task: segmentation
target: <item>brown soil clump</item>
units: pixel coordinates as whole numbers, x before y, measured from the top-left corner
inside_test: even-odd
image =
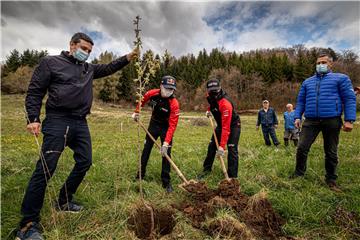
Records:
[[[175,213],[173,209],[168,208],[164,208],[162,209],[154,209],[155,215],[155,228],[157,233],[162,236],[168,234],[170,234],[173,230],[176,224],[175,217],[174,218]]]
[[[210,198],[215,195],[213,191],[208,189],[207,185],[203,182],[189,181],[189,184],[183,185],[183,187],[187,192],[191,194],[191,196],[193,199],[202,200]]]
[[[261,235],[265,239],[273,239],[277,237],[282,235],[281,226],[285,224],[285,222],[278,213],[274,211],[270,202],[267,198],[266,192],[261,191],[251,197],[250,197],[244,211],[240,212],[241,217],[243,218],[247,225],[251,226],[257,233],[257,235]]]
[[[129,228],[134,231],[137,237],[141,239],[152,239],[154,236],[154,225],[155,227],[154,212],[152,206],[146,203],[139,203],[133,210],[128,221]]]
[[[237,179],[233,179],[227,180],[225,179],[221,181],[218,187],[219,195],[223,197],[227,197],[232,196],[238,193],[240,193],[240,185]]]
[[[131,213],[128,221],[128,225],[129,229],[133,230],[138,238],[143,239],[154,239],[158,236],[165,235],[171,233],[176,224],[174,214],[174,210],[165,208],[161,209],[154,208],[151,204],[146,203],[142,202],[144,203],[137,204]]]

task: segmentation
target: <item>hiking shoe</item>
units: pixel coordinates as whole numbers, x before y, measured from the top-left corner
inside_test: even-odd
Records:
[[[295,173],[292,173],[289,177],[289,179],[294,179],[304,177],[304,175],[300,175]]]
[[[56,211],[62,211],[67,212],[76,213],[80,212],[83,208],[84,207],[74,202],[70,202],[60,205],[59,202],[56,201],[54,205]]]
[[[164,186],[162,187],[164,187],[166,192],[168,193],[172,193],[173,191],[172,185],[169,183],[168,185]]]
[[[40,231],[40,227],[39,223],[35,222],[30,222],[26,224],[26,226],[22,228],[17,232],[15,240],[44,240],[44,239]]]
[[[201,172],[201,173],[197,175],[197,179],[198,181],[202,180],[206,177],[212,172],[210,171],[205,171]]]
[[[335,181],[327,181],[326,183],[331,191],[332,191],[336,192],[341,193],[342,191],[338,186]]]

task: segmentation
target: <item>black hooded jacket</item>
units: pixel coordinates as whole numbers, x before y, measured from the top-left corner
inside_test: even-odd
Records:
[[[108,64],[96,64],[82,63],[78,61],[66,51],[62,51],[60,55],[44,57],[36,68],[33,74],[27,93],[25,102],[27,113],[29,118],[29,122],[40,122],[39,117],[43,98],[48,92],[48,98],[46,104],[46,115],[53,114],[78,117],[82,118],[90,113],[93,97],[92,84],[94,79],[101,78],[112,74],[126,66],[129,62],[125,56],[115,60]]]

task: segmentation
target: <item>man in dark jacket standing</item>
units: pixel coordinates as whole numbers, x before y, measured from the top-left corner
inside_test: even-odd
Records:
[[[231,178],[238,178],[238,144],[241,130],[240,119],[239,115],[237,113],[231,100],[226,93],[221,87],[219,79],[210,79],[206,85],[208,95],[207,100],[209,104],[208,110],[206,113],[207,117],[213,116],[217,124],[217,126],[215,130],[216,136],[219,142],[219,147],[218,149],[213,135],[208,146],[207,155],[203,164],[203,172],[198,175],[198,179],[200,180],[206,176],[211,172],[214,159],[216,155],[224,156],[225,149],[228,148],[228,176]]]
[[[271,146],[271,145],[270,136],[273,142],[273,143],[276,147],[280,144],[277,138],[276,134],[275,129],[278,125],[278,121],[276,113],[274,109],[270,107],[269,106],[269,101],[267,100],[263,100],[263,109],[259,110],[258,115],[258,119],[256,124],[256,128],[258,131],[260,124],[261,126],[264,139],[267,146]]]
[[[74,167],[60,191],[58,200],[53,204],[57,211],[79,212],[83,207],[73,201],[73,196],[92,163],[92,150],[90,133],[88,127],[86,117],[90,112],[93,97],[92,90],[93,79],[104,77],[114,73],[124,67],[137,55],[139,51],[134,51],[108,64],[90,64],[85,62],[91,52],[93,45],[92,39],[84,33],[75,33],[71,39],[69,51],[63,51],[60,55],[44,57],[34,71],[28,90],[25,103],[27,112],[27,130],[38,137],[41,128],[43,135],[43,141],[41,154],[27,188],[22,204],[21,212],[23,217],[20,223],[20,229],[17,233],[17,239],[43,239],[39,231],[40,211],[43,205],[46,187],[48,182],[55,171],[58,160],[65,147],[68,146],[73,150],[75,163]],[[48,98],[46,104],[46,116],[41,127],[40,118],[40,112],[43,98],[48,92]]]
[[[322,132],[324,143],[326,176],[325,177],[326,183],[333,191],[341,191],[336,184],[337,175],[336,174],[336,169],[338,162],[338,157],[337,153],[338,147],[340,130],[343,124],[343,130],[347,132],[351,131],[353,127],[353,123],[356,119],[356,99],[351,81],[347,75],[339,73],[335,73],[331,72],[332,58],[324,53],[317,58],[316,67],[316,74],[303,82],[297,100],[297,104],[295,112],[295,123],[296,127],[300,127],[300,121],[304,113],[305,119],[303,124],[296,156],[296,165],[295,172],[289,177],[293,178],[305,175],[306,168],[307,156],[311,146],[320,132]],[[342,122],[341,116],[344,111],[344,125]]]
[[[176,89],[176,81],[174,77],[170,76],[164,76],[161,82],[160,89],[153,89],[146,92],[142,100],[141,105],[142,106],[149,102],[149,105],[153,108],[150,123],[148,129],[149,132],[156,140],[159,136],[162,144],[161,150],[162,158],[162,169],[161,174],[162,184],[167,193],[171,193],[173,190],[170,180],[170,164],[164,155],[166,154],[171,158],[171,151],[173,135],[176,129],[180,113],[179,101],[175,97],[174,92]],[[141,158],[141,179],[145,177],[146,168],[154,143],[148,135],[146,136],[144,147]],[[136,110],[131,117],[136,121],[139,119],[139,111],[140,107],[138,103]],[[139,179],[139,173],[137,173],[136,179]]]

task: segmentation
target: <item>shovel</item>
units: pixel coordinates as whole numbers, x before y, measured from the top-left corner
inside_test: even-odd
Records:
[[[180,184],[179,187],[183,189],[185,189],[184,187],[187,185],[192,184],[196,184],[198,183],[194,180],[187,180],[180,170],[168,155],[169,154],[165,153],[165,157],[171,165],[172,167],[183,182],[183,184]],[[161,148],[161,146],[160,145],[151,134],[143,124],[138,120],[137,122],[140,126],[152,140],[156,145],[160,150]]]
[[[228,175],[224,162],[223,157],[219,155],[220,165],[221,163],[221,168],[225,177],[226,180],[229,181],[231,180]],[[215,130],[215,127],[213,122],[212,117],[209,117],[211,125],[213,130],[213,134],[217,148],[218,150],[219,146],[219,145],[217,137]]]

